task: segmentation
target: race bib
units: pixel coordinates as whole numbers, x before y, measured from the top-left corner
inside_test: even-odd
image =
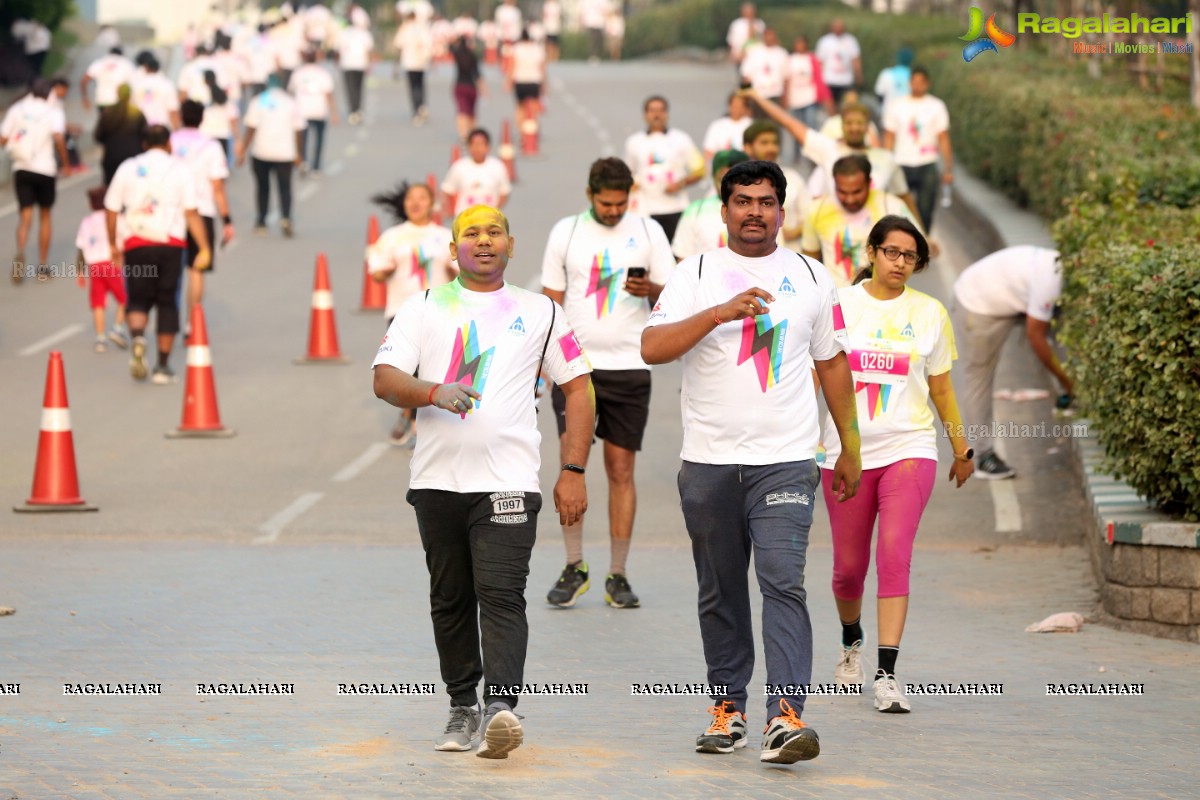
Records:
[[[848,358],[855,382],[901,386],[906,385],[910,364],[910,353],[904,343],[895,343],[886,339],[861,339],[853,342]]]

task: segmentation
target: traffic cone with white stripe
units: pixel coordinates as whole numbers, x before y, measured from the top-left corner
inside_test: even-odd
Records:
[[[499,156],[505,167],[508,173],[509,180],[513,182],[517,181],[515,162],[515,150],[513,144],[512,137],[511,124],[509,120],[505,119],[502,124],[502,132],[501,141],[498,151]]]
[[[49,359],[36,463],[31,495],[24,504],[13,507],[16,512],[35,512],[96,511],[98,507],[89,505],[80,495],[65,381],[65,373],[61,351],[51,351]]]
[[[320,252],[317,257],[308,342],[308,350],[306,356],[296,360],[296,364],[335,364],[348,363],[349,359],[340,354],[334,315],[333,297],[329,279],[326,255]]]
[[[362,299],[359,311],[364,312],[382,311],[386,306],[387,287],[386,283],[375,280],[370,271],[368,262],[364,255]],[[374,244],[379,238],[379,225],[376,215],[371,215],[368,219],[366,248]]]
[[[524,101],[524,119],[521,123],[520,128],[522,155],[535,156],[539,154],[539,121],[538,117],[540,109],[539,101],[535,99]]]
[[[166,433],[167,438],[227,438],[235,435],[235,431],[224,427],[220,420],[210,351],[202,305],[194,304],[190,317],[191,335],[187,342],[187,370],[182,420],[179,427]]]

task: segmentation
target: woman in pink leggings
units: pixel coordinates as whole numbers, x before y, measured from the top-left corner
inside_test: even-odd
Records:
[[[950,318],[940,301],[906,286],[910,275],[927,267],[930,249],[925,238],[909,219],[890,215],[881,219],[868,234],[867,251],[870,264],[852,286],[838,291],[855,384],[863,473],[859,491],[852,499],[839,503],[832,490],[832,468],[841,450],[836,428],[827,422],[823,436],[827,451],[822,484],[832,529],[834,561],[833,590],[843,630],[842,651],[835,675],[838,685],[861,685],[865,679],[859,656],[863,640],[861,613],[864,582],[871,556],[872,533],[877,518],[879,531],[875,547],[878,580],[878,665],[873,686],[875,707],[882,712],[909,712],[910,706],[895,678],[895,667],[908,606],[910,565],[917,528],[934,483],[937,466],[937,438],[930,398],[949,437],[955,454],[949,477],[961,487],[973,471],[972,455],[965,438],[949,372],[956,354]]]

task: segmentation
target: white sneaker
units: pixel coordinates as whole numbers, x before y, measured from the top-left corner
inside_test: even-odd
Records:
[[[842,647],[842,652],[835,670],[835,681],[838,686],[862,686],[865,679],[864,671],[861,665],[860,650],[863,643],[861,639],[849,647]]]
[[[893,676],[885,676],[875,680],[873,685],[874,693],[874,704],[876,709],[885,713],[907,713],[912,709],[902,689]]]
[[[506,703],[494,702],[487,709],[482,725],[481,743],[475,753],[478,757],[492,759],[506,759],[509,752],[519,747],[523,742],[523,729],[519,718]]]

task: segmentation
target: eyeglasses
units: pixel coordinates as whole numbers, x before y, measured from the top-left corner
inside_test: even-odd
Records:
[[[906,264],[911,266],[916,264],[919,257],[917,253],[913,252],[906,252],[894,247],[885,247],[883,248],[876,248],[877,252],[881,253],[890,261],[896,262],[902,257]]]

